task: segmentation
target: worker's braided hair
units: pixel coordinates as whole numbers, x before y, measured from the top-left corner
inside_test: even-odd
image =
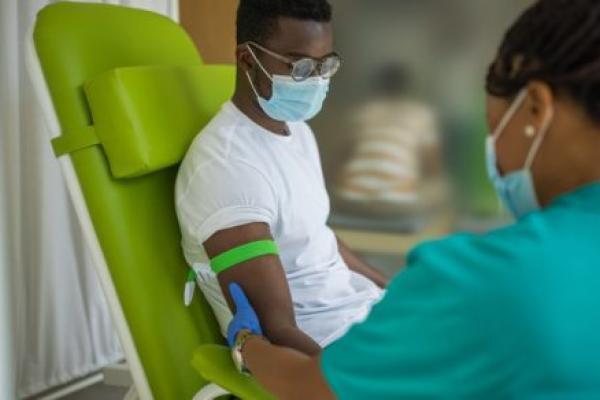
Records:
[[[555,94],[568,96],[582,106],[595,121],[600,123],[600,0],[539,0],[526,11],[508,31],[500,48],[497,59],[490,67],[487,79],[487,91],[492,95],[505,98],[515,96],[529,81],[536,80],[542,81],[551,86]]]

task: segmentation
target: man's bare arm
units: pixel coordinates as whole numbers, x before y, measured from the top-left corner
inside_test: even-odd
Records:
[[[234,311],[228,289],[229,283],[236,282],[242,287],[252,305],[256,311],[265,335],[272,343],[292,348],[306,354],[312,355],[319,354],[321,350],[320,346],[297,327],[292,300],[286,277],[279,257],[275,255],[269,255],[250,260],[235,266],[218,274],[219,283],[231,310]],[[254,223],[217,232],[204,243],[204,247],[209,257],[212,258],[229,250],[254,241],[272,239],[271,233],[267,224],[261,223]]]

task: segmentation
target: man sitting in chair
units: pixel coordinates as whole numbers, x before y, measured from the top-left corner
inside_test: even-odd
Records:
[[[318,114],[328,91],[330,80],[340,67],[340,58],[333,50],[331,7],[327,0],[241,0],[237,16],[237,77],[235,94],[193,142],[181,166],[176,187],[176,205],[183,236],[182,244],[187,261],[197,273],[199,285],[225,331],[229,321],[231,302],[227,288],[231,281],[241,285],[256,310],[265,334],[273,343],[291,347],[307,354],[314,354],[344,334],[351,325],[365,318],[371,307],[381,296],[386,279],[349,251],[326,224],[330,208],[315,138],[306,122]]]

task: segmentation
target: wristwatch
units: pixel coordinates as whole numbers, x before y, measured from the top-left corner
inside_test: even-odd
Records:
[[[256,336],[251,331],[246,329],[243,329],[238,332],[234,345],[231,350],[234,363],[238,371],[244,374],[250,375],[250,372],[246,366],[242,356],[242,352],[245,344],[250,337]]]

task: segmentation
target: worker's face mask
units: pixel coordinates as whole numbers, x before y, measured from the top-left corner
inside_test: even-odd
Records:
[[[275,120],[287,122],[293,122],[306,121],[315,117],[321,110],[329,89],[330,79],[318,76],[308,78],[302,81],[295,81],[291,76],[277,75],[270,75],[258,59],[252,49],[248,45],[248,49],[260,68],[272,82],[272,97],[268,100],[260,96],[248,72],[246,74],[253,90],[263,111],[270,117]]]
[[[519,94],[500,122],[493,134],[487,138],[486,144],[487,168],[489,177],[503,203],[515,218],[519,219],[529,213],[541,209],[536,193],[533,179],[531,171],[531,167],[539,150],[553,118],[553,114],[550,114],[535,138],[522,169],[510,172],[502,176],[498,169],[496,150],[496,143],[511,120],[522,105],[527,96],[527,89],[523,89]]]

